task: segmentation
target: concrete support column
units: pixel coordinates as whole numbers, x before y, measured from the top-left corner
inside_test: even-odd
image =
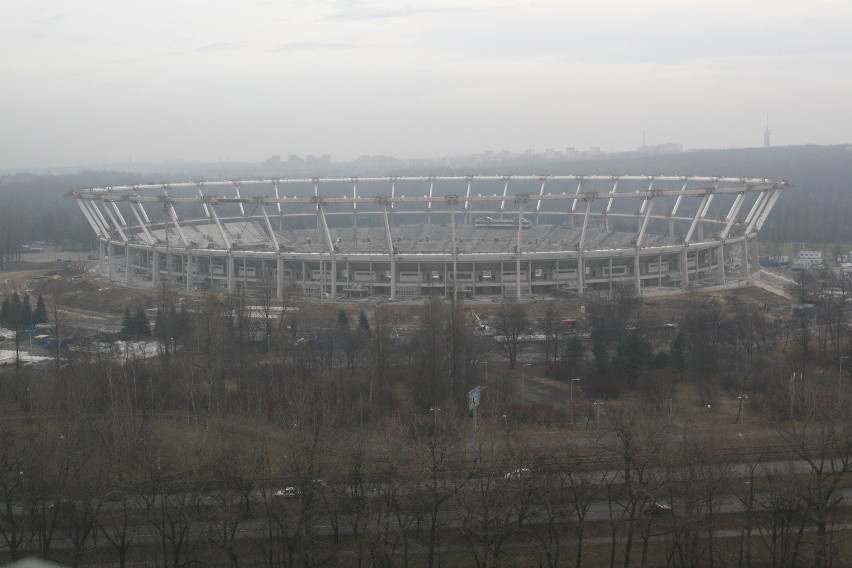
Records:
[[[160,253],[156,249],[152,251],[153,258],[152,267],[152,284],[154,288],[159,287],[160,281]]]
[[[108,250],[108,246],[105,241],[99,240],[99,271],[101,275],[106,274],[106,266]]]
[[[396,264],[395,257],[393,253],[391,253],[390,258],[390,299],[395,301],[396,297]]]
[[[718,275],[717,280],[720,285],[726,285],[725,264],[725,246],[722,242],[717,249],[717,273]]]
[[[681,253],[681,261],[680,259],[682,282],[682,289],[687,292],[689,288],[689,279],[688,256],[688,250],[685,246]]]
[[[235,281],[234,277],[235,267],[234,259],[233,255],[229,251],[227,258],[227,264],[226,268],[227,276],[227,289],[229,294],[233,294],[235,290]]]
[[[451,297],[452,292],[455,288],[456,282],[454,273],[453,278],[453,282],[451,287],[450,280],[450,273],[452,269],[452,265],[448,265],[445,261],[444,266],[444,271],[445,279],[444,277],[445,291],[445,297]]]
[[[126,285],[131,286],[133,282],[134,271],[133,252],[129,245],[125,245],[126,270],[125,277],[125,281]]]
[[[332,253],[331,262],[331,300],[335,299],[337,295],[337,267],[336,256]]]
[[[584,291],[585,283],[585,264],[584,259],[582,253],[578,256],[577,267],[577,283],[578,291],[581,295]]]
[[[186,282],[186,292],[192,292],[193,288],[194,279],[193,258],[191,253],[187,252],[184,258],[184,270]]]
[[[115,259],[116,247],[112,242],[108,242],[108,249],[109,253],[108,258],[108,277],[111,281],[115,279]]]
[[[532,296],[533,292],[533,266],[532,261],[528,261],[528,277],[529,295]]]
[[[282,300],[284,293],[284,263],[282,258],[279,255],[276,260],[276,295],[277,299]]]
[[[554,283],[555,281],[555,290],[559,290],[559,261],[560,260],[556,259],[555,264]]]
[[[744,280],[750,278],[750,272],[748,269],[749,264],[748,247],[748,238],[744,236],[741,245],[741,264],[740,277]]]
[[[521,289],[522,284],[521,277],[521,271],[520,248],[520,242],[518,245],[518,253],[516,259],[516,296],[518,301],[522,300]]]
[[[638,249],[634,254],[634,279],[635,291],[636,295],[641,295],[641,267],[639,254]]]
[[[759,261],[759,249],[757,235],[753,239],[753,244],[752,257],[754,261],[752,266],[754,267],[753,272],[756,272],[760,270]]]
[[[612,294],[613,288],[613,264],[611,256],[608,261],[609,274],[608,277],[608,290],[610,294]]]

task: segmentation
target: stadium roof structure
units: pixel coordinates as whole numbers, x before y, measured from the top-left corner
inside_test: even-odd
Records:
[[[192,291],[211,289],[232,292],[273,288],[279,298],[291,292],[322,298],[354,297],[409,298],[429,294],[526,297],[533,294],[584,292],[631,284],[638,293],[681,291],[697,287],[730,287],[749,283],[757,269],[757,235],[788,183],[781,179],[701,176],[539,176],[412,176],[206,181],[97,187],[70,191],[101,243],[100,269],[105,276],[132,285],[155,286],[164,280]]]

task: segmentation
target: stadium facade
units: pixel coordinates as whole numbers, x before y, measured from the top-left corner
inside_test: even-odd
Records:
[[[759,269],[757,236],[787,183],[778,179],[730,177],[667,176],[516,176],[455,176],[207,181],[89,188],[70,192],[100,242],[99,271],[111,280],[137,286],[158,286],[164,281],[191,291],[268,292],[281,298],[292,293],[323,298],[369,297],[389,299],[414,298],[431,294],[522,298],[538,294],[610,291],[616,286],[632,285],[639,294],[748,284]]]

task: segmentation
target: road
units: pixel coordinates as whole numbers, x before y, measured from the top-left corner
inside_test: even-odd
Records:
[[[325,519],[312,525],[313,534],[323,537],[330,537],[336,533],[341,536],[350,536],[369,531],[368,520],[356,514],[333,513],[334,527],[327,515],[321,514],[316,517]],[[269,525],[267,518],[253,518],[236,521],[229,517],[222,520],[236,525],[236,540],[263,540],[268,538]],[[602,522],[627,515],[626,506],[598,499],[590,504],[585,516],[585,522]],[[134,546],[159,544],[161,540],[160,532],[154,524],[140,523],[130,526],[128,534]],[[223,523],[210,521],[189,521],[188,532],[192,540],[206,540],[212,535],[221,534]],[[438,516],[438,528],[442,531],[457,530],[464,527],[464,511],[442,510]],[[717,514],[732,514],[744,512],[745,508],[739,498],[733,495],[718,496],[715,502]],[[428,515],[421,513],[419,521],[413,511],[403,511],[399,516],[394,515],[387,522],[407,523],[409,531],[418,526],[425,526]],[[272,507],[278,509],[278,513],[284,515],[290,510],[297,514],[300,504],[298,498],[272,501]],[[58,529],[52,547],[56,549],[73,549],[70,530]],[[754,510],[759,511],[772,508],[774,496],[765,492],[755,495]],[[657,527],[667,527],[678,518],[679,503],[674,502],[671,520],[665,514],[655,515]],[[524,522],[533,525],[547,524],[551,519],[546,514],[533,512],[524,516]],[[840,501],[840,507],[852,507],[852,488],[837,491],[835,495]],[[507,524],[518,523],[517,513],[509,506],[505,506],[504,512],[498,516],[507,520]],[[559,510],[572,519],[573,503],[564,503]],[[105,531],[114,540],[118,535],[114,529],[99,526],[100,532]],[[252,493],[252,500],[262,504],[264,497],[260,491]],[[844,531],[852,529],[852,525],[842,524],[834,526],[832,530]],[[770,527],[753,527],[752,532],[756,535],[763,531],[770,532]],[[731,530],[729,536],[741,536],[741,530]],[[600,543],[610,543],[610,538],[601,538]],[[724,531],[719,531],[716,536],[725,537]],[[99,540],[100,546],[108,545],[104,540]],[[270,498],[267,491],[265,498]]]

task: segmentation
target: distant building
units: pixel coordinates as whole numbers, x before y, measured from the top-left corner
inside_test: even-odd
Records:
[[[769,267],[788,267],[790,264],[790,260],[789,256],[759,256],[759,262],[760,266]]]
[[[315,166],[316,165],[331,165],[331,156],[327,154],[319,155],[307,154],[305,162],[306,161],[307,165]]]
[[[799,252],[796,258],[791,265],[791,269],[801,271],[818,268],[822,268],[823,264],[823,255],[821,251],[808,251],[804,250]]]

